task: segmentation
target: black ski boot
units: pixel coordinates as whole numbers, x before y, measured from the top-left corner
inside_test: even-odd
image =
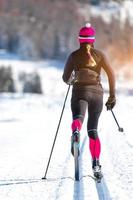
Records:
[[[71,140],[71,152],[74,157],[74,150],[73,146],[74,142],[77,142],[79,145],[80,139],[80,132],[77,130],[76,130],[72,133]],[[78,150],[78,154],[79,156],[79,152]]]
[[[92,168],[94,176],[95,177],[97,182],[100,182],[103,176],[101,170],[101,166],[98,159],[94,159],[92,162]]]

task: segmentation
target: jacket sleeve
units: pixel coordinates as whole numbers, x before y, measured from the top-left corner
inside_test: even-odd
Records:
[[[63,76],[62,77],[64,82],[68,83],[70,81],[68,80],[72,78],[71,77],[74,67],[74,63],[72,58],[72,54],[71,53],[67,60],[64,68]]]
[[[109,92],[110,96],[115,96],[115,77],[114,72],[111,67],[105,55],[103,53],[102,64],[101,62],[102,66],[102,67],[106,73],[108,78],[109,84]]]

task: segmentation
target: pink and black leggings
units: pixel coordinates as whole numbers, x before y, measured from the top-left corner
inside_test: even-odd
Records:
[[[103,106],[103,93],[97,93],[93,91],[91,91],[87,89],[79,90],[81,89],[73,89],[72,93],[71,104],[72,115],[73,119],[72,126],[71,125],[73,133],[75,129],[81,130],[82,124],[83,123],[86,111],[88,111],[87,130],[89,138],[89,147],[92,158],[93,159],[99,159],[100,154],[101,150],[101,145],[100,140],[98,136],[97,129],[99,117],[101,113]]]

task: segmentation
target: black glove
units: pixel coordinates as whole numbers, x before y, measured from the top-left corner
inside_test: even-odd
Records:
[[[106,105],[107,109],[108,110],[109,110],[113,109],[116,103],[116,100],[115,96],[109,96],[109,97],[105,105]]]

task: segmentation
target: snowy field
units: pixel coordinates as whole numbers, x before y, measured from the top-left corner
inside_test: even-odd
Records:
[[[54,63],[48,62],[26,62],[2,60],[1,62],[8,66],[9,62],[13,67],[14,76],[19,89],[19,84],[17,76],[20,71],[36,71],[40,74],[44,93],[43,95],[27,94],[23,94],[19,92],[15,94],[10,94],[4,93],[0,94],[0,199],[5,200],[89,200],[128,200],[132,199],[133,193],[133,142],[132,127],[133,111],[132,96],[128,95],[126,87],[124,83],[118,86],[122,88],[117,97],[117,104],[114,111],[120,124],[124,129],[124,133],[120,133],[116,124],[110,111],[106,112],[105,105],[99,123],[99,134],[102,145],[101,161],[104,177],[101,183],[97,184],[92,178],[91,159],[88,147],[88,140],[86,130],[86,118],[81,133],[81,137],[80,178],[79,182],[74,182],[74,167],[73,158],[70,153],[70,146],[71,128],[70,130],[71,118],[70,103],[71,91],[70,91],[58,135],[47,176],[46,180],[40,179],[44,176],[50,152],[52,145],[59,120],[64,100],[68,86],[63,83],[61,78],[62,74],[62,70],[54,67]],[[105,92],[104,103],[107,99],[107,95]],[[103,86],[107,87],[106,82]]]

